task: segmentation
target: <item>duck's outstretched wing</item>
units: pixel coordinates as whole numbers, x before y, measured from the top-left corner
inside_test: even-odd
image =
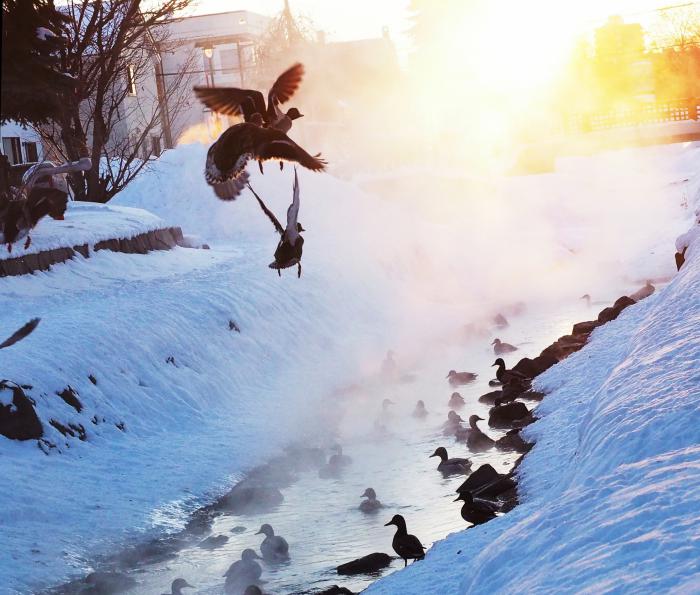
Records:
[[[34,318],[24,325],[14,333],[10,337],[0,344],[0,349],[3,349],[9,347],[25,338],[35,330],[39,323],[41,319],[39,318]]]
[[[320,158],[320,154],[313,156],[309,154],[292,140],[286,137],[266,143],[258,156],[263,159],[274,159],[285,160],[295,162],[313,171],[323,171],[327,165],[326,161]]]
[[[284,233],[284,230],[279,222],[275,216],[266,206],[262,200],[249,183],[246,183],[247,187],[253,194],[257,200],[261,208],[270,220],[278,233],[281,235]]]
[[[297,90],[303,78],[304,72],[304,66],[300,63],[296,63],[279,76],[271,88],[268,94],[268,110],[271,105],[278,103],[282,104],[289,100]]]
[[[297,227],[298,215],[300,206],[299,187],[297,171],[296,167],[294,167],[293,199],[287,211],[287,226],[286,228],[287,238],[294,244],[299,234]]]
[[[228,87],[210,87],[194,86],[194,92],[198,99],[207,107],[213,111],[226,115],[239,115],[243,114],[248,119],[251,114],[245,114],[252,111],[250,107],[252,105],[253,113],[257,112],[264,116],[266,115],[265,99],[262,93],[258,91]]]

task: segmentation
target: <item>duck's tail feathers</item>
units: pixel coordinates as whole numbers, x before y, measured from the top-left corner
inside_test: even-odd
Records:
[[[222,200],[227,201],[231,201],[236,199],[240,195],[241,191],[245,188],[249,178],[249,174],[245,171],[238,176],[222,182],[216,182],[211,184],[217,197]]]
[[[22,340],[32,333],[38,325],[41,319],[39,318],[34,318],[24,325],[14,333],[10,337],[0,344],[0,349],[3,349],[12,345]]]

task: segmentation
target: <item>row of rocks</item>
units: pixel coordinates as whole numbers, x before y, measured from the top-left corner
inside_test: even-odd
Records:
[[[88,244],[57,248],[12,258],[0,259],[0,277],[15,276],[50,270],[52,265],[62,263],[72,259],[78,254],[86,258],[90,258],[90,253],[105,250],[130,254],[144,254],[157,250],[168,250],[177,246],[190,247],[185,243],[181,227],[171,227],[138,234],[130,238],[109,239],[98,242],[91,248]]]

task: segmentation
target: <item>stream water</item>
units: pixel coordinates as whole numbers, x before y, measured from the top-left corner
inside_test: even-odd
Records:
[[[405,516],[409,531],[418,536],[426,547],[450,533],[468,527],[460,515],[460,504],[454,501],[454,491],[465,476],[443,477],[436,469],[438,459],[429,457],[437,446],[445,446],[451,456],[471,458],[474,469],[488,462],[500,472],[509,471],[519,454],[493,450],[481,454],[468,453],[466,446],[442,435],[441,428],[449,410],[447,404],[452,389],[445,378],[448,369],[477,371],[479,380],[457,389],[468,403],[459,413],[465,419],[474,412],[487,419],[489,407],[478,402],[478,396],[491,390],[487,381],[492,378],[494,357],[490,343],[495,335],[520,347],[518,352],[505,359],[509,366],[525,355],[532,357],[558,337],[569,332],[574,322],[594,317],[601,306],[576,302],[553,308],[532,309],[510,319],[510,327],[443,349],[426,348],[425,359],[407,367],[401,360],[401,346],[393,346],[407,379],[394,383],[367,382],[345,396],[330,400],[317,419],[309,419],[309,434],[323,436],[328,428],[320,419],[339,418],[334,436],[353,460],[339,479],[320,479],[316,469],[300,473],[296,482],[282,490],[284,501],[276,510],[262,514],[218,516],[210,534],[228,536],[228,542],[213,551],[194,546],[180,550],[174,559],[129,571],[139,584],[130,593],[165,593],[174,578],[183,577],[196,588],[189,592],[204,594],[223,593],[224,573],[246,547],[259,551],[262,536],[255,534],[263,523],[268,523],[289,542],[291,561],[276,567],[262,563],[265,593],[298,593],[311,592],[337,584],[359,593],[379,576],[342,577],[335,572],[336,566],[372,552],[392,553],[391,542],[395,528],[383,526],[396,512]],[[385,508],[370,516],[357,510],[366,487],[373,487]],[[417,399],[423,399],[430,414],[421,421],[411,417]],[[403,568],[402,560],[395,560],[381,575]],[[395,404],[382,416],[382,400],[389,397]],[[495,439],[505,432],[488,429],[485,421],[480,424]],[[376,424],[379,418],[387,433],[377,433]]]

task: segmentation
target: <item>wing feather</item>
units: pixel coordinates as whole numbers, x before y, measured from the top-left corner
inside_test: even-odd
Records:
[[[284,233],[284,230],[279,222],[275,216],[266,206],[260,197],[253,189],[251,185],[247,183],[247,187],[253,194],[257,200],[261,208],[270,220],[278,233],[281,235]]]
[[[304,66],[300,63],[296,63],[280,75],[275,82],[269,92],[268,97],[268,106],[274,103],[285,103],[292,97],[299,87],[304,75]]]
[[[247,102],[251,102],[255,110],[264,116],[266,112],[265,102],[263,94],[259,91],[235,88],[231,87],[210,87],[194,86],[194,92],[198,99],[207,107],[213,111],[226,115],[240,115],[246,111],[242,107]]]
[[[263,159],[276,159],[296,162],[310,170],[315,171],[323,171],[328,163],[318,155],[312,156],[290,139],[286,138],[275,140],[265,144],[260,152],[259,157]]]
[[[293,200],[287,211],[287,226],[286,231],[288,239],[294,244],[299,234],[297,228],[298,213],[300,208],[299,187],[297,171],[295,166],[294,171]]]

